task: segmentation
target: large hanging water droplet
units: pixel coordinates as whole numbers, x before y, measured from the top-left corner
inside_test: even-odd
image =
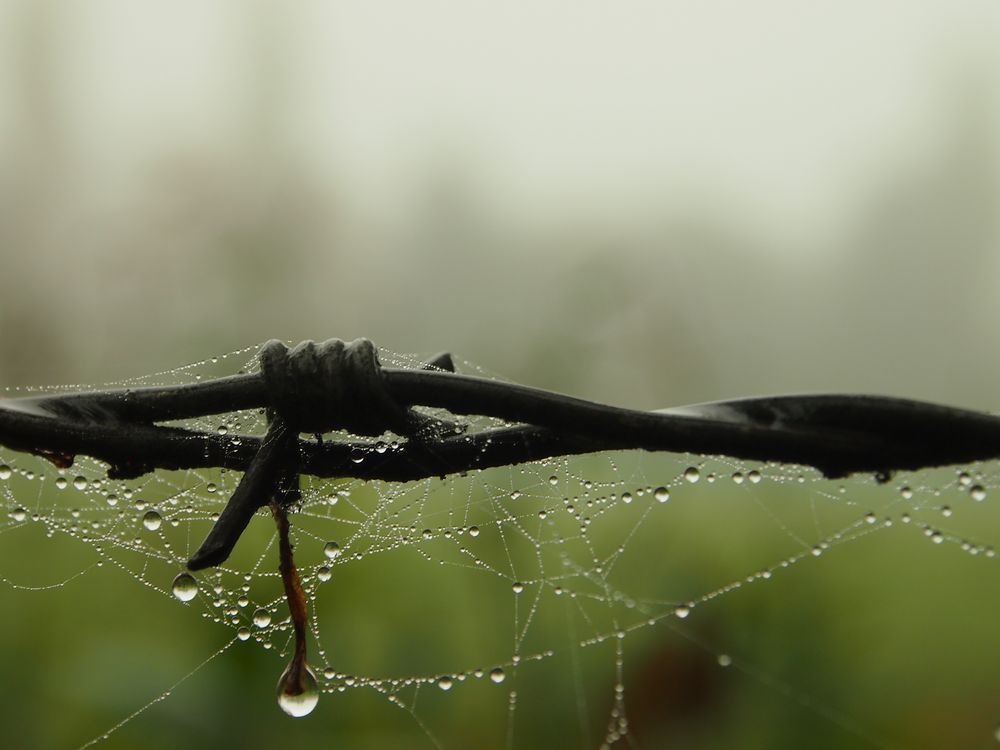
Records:
[[[174,596],[179,600],[185,602],[190,601],[198,594],[198,586],[196,581],[189,573],[183,572],[175,577],[172,584],[172,591]]]
[[[294,678],[292,664],[288,665],[278,681],[277,690],[278,705],[287,715],[294,717],[302,717],[312,712],[319,700],[319,690],[316,676],[308,665],[303,664],[298,681]]]
[[[271,614],[267,609],[259,608],[252,613],[252,620],[255,626],[259,628],[265,628],[271,623]]]
[[[689,466],[691,467],[686,468],[683,474],[685,479],[690,483],[695,483],[699,481],[700,477],[700,472],[698,468],[693,466]]]
[[[499,667],[493,669],[490,673],[490,677],[491,681],[498,684],[503,682],[505,679],[505,673],[503,669]]]
[[[4,464],[0,464],[0,480],[5,480],[9,479],[12,473],[11,469],[8,465]]]
[[[88,482],[86,478],[82,476],[76,476],[73,482],[75,489],[80,490],[84,490],[88,487]]]
[[[661,486],[662,487],[657,487],[654,491],[654,496],[657,501],[661,503],[664,503],[668,501],[670,496],[669,490],[665,487]]]
[[[18,522],[22,522],[26,519],[27,515],[26,510],[21,507],[17,507],[12,511],[10,515],[13,520]]]
[[[151,510],[144,514],[142,521],[144,527],[150,531],[155,531],[160,528],[162,521],[160,514],[157,511]]]
[[[334,541],[328,541],[324,546],[324,553],[328,559],[334,559],[339,556],[341,552],[339,544]]]
[[[437,682],[438,687],[443,691],[447,691],[451,689],[454,683],[452,677],[446,675],[439,678]]]

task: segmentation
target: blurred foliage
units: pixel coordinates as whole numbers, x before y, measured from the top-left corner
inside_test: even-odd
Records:
[[[38,591],[2,589],[6,617],[0,620],[0,667],[9,677],[2,718],[11,747],[71,747],[110,728],[168,689],[171,693],[111,735],[104,747],[205,747],[342,741],[358,747],[432,747],[424,727],[445,747],[507,747],[507,689],[518,691],[513,734],[515,747],[597,746],[612,705],[616,638],[581,647],[580,642],[625,626],[623,680],[630,731],[640,747],[983,747],[991,745],[998,694],[989,648],[996,618],[995,557],[962,551],[965,538],[978,546],[993,539],[999,515],[994,498],[974,501],[949,469],[901,478],[885,487],[862,477],[838,484],[765,468],[763,483],[739,486],[730,480],[731,463],[703,464],[701,483],[677,485],[665,505],[646,495],[594,517],[586,544],[572,538],[545,550],[547,578],[559,573],[563,557],[583,566],[623,546],[605,591],[570,577],[565,584],[580,600],[533,582],[532,560],[540,553],[514,535],[499,536],[481,499],[485,486],[531,486],[531,495],[508,501],[514,512],[533,518],[535,507],[562,506],[560,488],[539,489],[535,475],[553,468],[498,470],[441,485],[420,506],[417,529],[471,510],[482,531],[472,545],[487,569],[503,571],[511,559],[526,576],[526,593],[513,597],[509,581],[466,565],[442,567],[438,560],[463,560],[443,539],[344,561],[312,606],[330,661],[339,672],[374,677],[437,674],[507,663],[505,685],[470,677],[446,692],[424,686],[413,717],[367,687],[322,696],[318,710],[305,719],[289,720],[275,706],[273,687],[285,659],[254,644],[236,642],[172,691],[172,685],[233,637],[233,630],[208,623],[209,599],[182,606],[163,591],[174,571],[151,559],[43,533],[41,522],[4,528],[0,568],[7,581],[41,587],[69,578],[64,586]],[[294,516],[299,565],[307,576],[322,557],[322,539],[350,537],[352,509],[345,507],[326,521],[312,513]],[[667,479],[684,471],[685,457],[620,454],[613,473],[629,481]],[[263,515],[253,523],[232,561],[237,569],[267,571],[277,563],[266,550],[273,526]],[[644,627],[643,603],[696,601],[715,590],[683,620],[668,618]],[[529,619],[532,625],[518,651],[526,656],[553,648],[554,657],[510,667],[511,640]],[[80,501],[48,485],[33,507],[41,513]],[[609,465],[600,458],[573,459],[571,471],[600,482]],[[278,583],[254,577],[252,601],[267,601]],[[196,545],[206,525],[183,523],[178,541]],[[359,485],[351,495],[350,508],[370,506],[375,494]],[[920,528],[928,523],[947,532],[947,544],[934,544]],[[641,603],[636,611],[604,599],[614,590]],[[574,521],[560,509],[552,528],[572,532]],[[816,558],[802,547],[827,537],[831,544]],[[904,502],[898,488],[905,481],[917,489],[917,499]],[[776,566],[770,580],[747,581],[762,569]],[[805,556],[785,570],[779,562],[794,555]],[[867,508],[877,515],[876,525],[861,520]],[[18,457],[21,468],[45,464]],[[140,492],[153,501],[155,486]],[[151,588],[131,576],[149,577]]]

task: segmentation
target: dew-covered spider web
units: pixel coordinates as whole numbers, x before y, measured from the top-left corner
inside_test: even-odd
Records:
[[[868,476],[828,481],[811,469],[672,454],[609,452],[490,469],[402,484],[302,477],[302,500],[290,515],[295,554],[310,607],[309,656],[322,695],[313,714],[291,720],[276,705],[274,687],[294,644],[278,568],[276,527],[266,508],[260,510],[225,565],[178,578],[240,480],[240,472],[220,470],[161,471],[130,481],[108,480],[105,464],[82,456],[66,470],[32,456],[0,448],[0,596],[5,729],[14,747],[328,746],[433,748],[780,747],[844,748],[996,747],[1000,709],[998,513],[994,496],[1000,480],[994,463],[894,475],[885,485]],[[188,382],[258,368],[253,347],[180,368],[111,385],[133,387]],[[264,415],[245,412],[182,422],[186,427],[236,434],[263,434]],[[381,353],[384,366],[419,367],[423,358]],[[370,451],[402,450],[400,442],[387,434]],[[494,420],[462,418],[472,431],[498,425]],[[8,398],[60,389],[7,390]],[[459,370],[492,377],[467,362]]]

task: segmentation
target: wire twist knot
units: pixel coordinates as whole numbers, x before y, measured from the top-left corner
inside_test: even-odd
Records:
[[[389,430],[401,435],[408,434],[413,428],[409,410],[398,403],[388,390],[383,378],[376,348],[369,339],[360,338],[348,343],[335,338],[323,342],[305,341],[290,349],[280,340],[269,340],[262,348],[260,354],[261,371],[266,384],[272,409],[298,432],[319,433],[342,429],[358,435],[378,436]]]

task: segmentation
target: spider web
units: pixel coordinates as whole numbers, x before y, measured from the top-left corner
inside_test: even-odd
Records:
[[[4,673],[20,673],[5,700],[16,746],[217,746],[218,741],[344,742],[368,747],[888,747],[994,746],[1000,703],[994,648],[998,571],[995,549],[998,515],[990,493],[999,483],[996,463],[898,475],[886,486],[864,476],[829,482],[810,469],[671,454],[613,451],[404,483],[302,479],[302,502],[291,516],[294,551],[310,606],[309,658],[322,694],[313,716],[290,720],[274,706],[274,683],[292,652],[292,632],[279,575],[274,523],[262,509],[224,566],[196,573],[190,590],[173,583],[232,493],[241,474],[223,470],[160,471],[133,481],[108,480],[104,464],[82,457],[68,470],[4,449],[0,456],[0,566]],[[163,385],[256,370],[255,346],[169,371],[108,385]],[[181,424],[236,434],[263,434],[263,415],[246,411]],[[422,357],[381,353],[384,365],[419,367]],[[37,721],[39,702],[63,716],[57,727]],[[400,449],[389,434],[372,451]],[[498,425],[495,420],[472,419],[472,430]],[[493,377],[468,362],[459,369]]]

